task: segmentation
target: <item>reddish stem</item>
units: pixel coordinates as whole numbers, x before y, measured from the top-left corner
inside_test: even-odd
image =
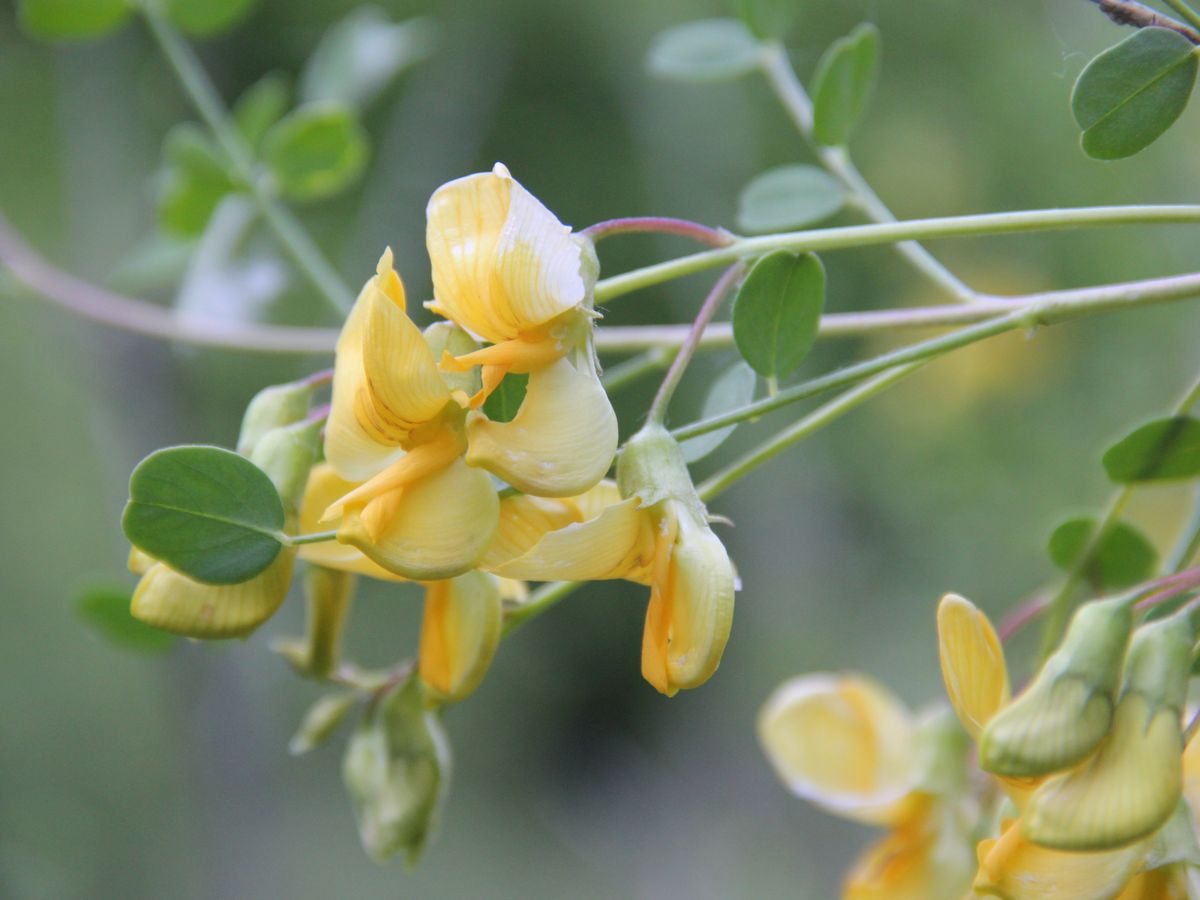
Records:
[[[1044,594],[1038,594],[1026,601],[1019,606],[1001,622],[997,630],[997,635],[1002,642],[1006,642],[1022,628],[1040,616],[1047,609],[1049,602],[1049,597]]]
[[[730,232],[720,228],[715,228],[687,220],[669,217],[625,217],[599,222],[583,229],[578,233],[596,242],[611,235],[633,233],[657,233],[674,234],[716,247],[728,246],[736,239]]]

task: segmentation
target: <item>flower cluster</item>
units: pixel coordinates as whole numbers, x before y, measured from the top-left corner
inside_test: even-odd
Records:
[[[1080,607],[1057,651],[1016,699],[1012,699],[1001,642],[988,619],[964,598],[947,594],[938,609],[939,649],[946,689],[963,730],[978,746],[978,769],[972,775],[967,754],[927,725],[914,729],[902,705],[886,689],[858,676],[808,676],[782,686],[760,716],[760,736],[769,758],[791,789],[832,811],[893,829],[885,841],[866,852],[846,879],[844,897],[998,897],[1014,900],[1049,898],[1181,898],[1195,895],[1200,851],[1193,833],[1200,805],[1200,751],[1184,742],[1183,720],[1194,636],[1186,613],[1134,627],[1130,600],[1096,601]]]

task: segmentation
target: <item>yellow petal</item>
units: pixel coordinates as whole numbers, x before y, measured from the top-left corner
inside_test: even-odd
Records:
[[[450,703],[463,699],[478,686],[490,665],[500,638],[502,619],[501,596],[495,579],[481,572],[469,572],[454,579],[431,582],[426,585],[426,596],[419,648],[419,674],[429,691],[439,702]]]
[[[129,571],[138,575],[143,575],[153,566],[157,563],[157,560],[136,547],[131,547],[127,563]]]
[[[660,692],[670,697],[679,690],[693,688],[705,682],[717,669],[730,633],[734,605],[735,577],[732,564],[722,543],[703,522],[699,521],[678,502],[667,501],[667,515],[659,526],[651,585],[651,594],[643,635],[643,676]]]
[[[338,540],[356,547],[385,569],[413,580],[429,581],[453,577],[473,568],[493,537],[497,524],[499,503],[490,479],[484,472],[469,467],[460,458],[443,469],[406,487],[395,504],[377,524],[379,530],[375,540],[359,509],[348,509],[338,529]]]
[[[398,457],[400,444],[407,440],[413,430],[433,418],[451,397],[448,388],[438,372],[433,354],[422,335],[404,311],[403,289],[391,266],[391,254],[387,250],[380,262],[378,274],[366,283],[344,326],[337,345],[331,409],[326,427],[325,456],[339,474],[348,480],[364,481]]]
[[[564,358],[549,366],[531,373],[525,398],[513,421],[505,423],[493,422],[477,412],[468,419],[468,464],[485,468],[521,491],[541,496],[564,497],[583,493],[602,479],[612,463],[618,442],[617,421],[608,397],[593,371],[580,372]]]
[[[970,885],[975,869],[975,859],[970,845],[956,827],[939,827],[938,816],[918,813],[869,848],[858,858],[847,876],[843,887],[842,900],[959,900]]]
[[[782,781],[794,793],[837,815],[871,824],[895,825],[907,818],[918,801],[914,789],[917,773],[914,749],[914,726],[908,710],[885,687],[862,675],[814,674],[793,679],[780,686],[767,701],[758,717],[758,736],[767,756]]]
[[[523,556],[549,533],[580,521],[583,517],[575,501],[570,498],[544,498],[522,494],[504,498],[500,503],[498,527],[493,539],[480,561],[480,568],[490,571]]]
[[[427,208],[427,238],[437,310],[462,326],[494,343],[513,339],[586,301],[583,248],[570,235],[570,229],[511,177],[504,165],[497,164],[493,172],[471,175],[445,184],[434,193]]]
[[[1167,821],[1178,805],[1182,790],[1181,729],[1177,711],[1169,709],[1154,712],[1141,694],[1127,694],[1117,706],[1110,735],[1091,758],[1075,770],[1047,779],[1031,797],[1023,821],[1027,837],[1040,845],[1066,850],[1098,850],[1123,846],[1148,836]]]
[[[946,689],[956,713],[969,735],[975,740],[989,720],[1009,699],[1010,691],[1003,651],[998,637],[988,618],[966,599],[954,594],[947,594],[941,599],[937,613],[940,662]]]
[[[341,479],[328,463],[320,463],[311,470],[300,512],[300,534],[309,534],[327,530],[321,520],[327,507],[356,488],[358,484]],[[315,565],[354,573],[382,580],[397,581],[408,580],[385,569],[366,557],[355,547],[333,540],[303,545],[299,548],[300,559]]]
[[[1186,872],[1182,865],[1172,865],[1143,872],[1135,876],[1115,900],[1190,900]]]
[[[1081,900],[1110,900],[1118,895],[1140,867],[1148,851],[1146,841],[1122,849],[1099,852],[1075,853],[1045,848],[1028,841],[1022,834],[1019,822],[1014,821],[1005,829],[1000,838],[981,842],[979,849],[980,866],[973,888],[979,895],[1001,897],[1007,900],[1065,900],[1072,897]]]
[[[224,638],[248,634],[272,616],[287,595],[296,551],[286,547],[266,570],[244,583],[229,585],[210,585],[196,582],[173,570],[163,563],[156,563],[144,574],[134,593],[131,610],[133,616],[151,626],[194,638]]]

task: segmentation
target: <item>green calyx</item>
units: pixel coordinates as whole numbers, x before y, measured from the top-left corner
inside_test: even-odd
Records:
[[[698,521],[707,521],[704,507],[697,494],[678,442],[658,423],[649,423],[628,440],[620,452],[617,463],[617,482],[622,497],[639,497],[643,507],[653,506],[665,500],[676,500],[694,513]]]

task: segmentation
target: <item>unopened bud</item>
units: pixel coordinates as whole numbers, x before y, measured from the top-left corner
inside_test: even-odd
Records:
[[[1076,613],[1059,648],[1047,661],[1032,684],[1015,700],[989,721],[980,738],[980,763],[985,770],[1002,776],[1025,777],[1043,775],[1072,766],[1088,756],[1108,733],[1112,721],[1115,695],[1120,680],[1121,662],[1132,625],[1131,605],[1123,599],[1086,603]]]
[[[1122,847],[1153,833],[1170,818],[1182,796],[1182,750],[1181,717],[1191,662],[1192,630],[1185,617],[1177,616],[1141,627],[1135,634],[1126,657],[1124,685],[1109,735],[1093,758],[1073,771],[1049,779],[1037,789],[1030,800],[1024,826],[1030,841],[1055,849],[1091,851]]]
[[[320,436],[322,424],[320,420],[307,420],[272,429],[260,437],[250,455],[250,460],[267,474],[274,484],[286,509],[292,514],[296,512],[302,499],[309,474],[319,455],[321,442]]]
[[[490,666],[500,639],[502,620],[502,601],[497,579],[483,572],[472,571],[456,578],[426,583],[426,595],[419,650],[419,673],[431,699],[439,703],[452,703],[464,699],[479,685]]]
[[[261,390],[251,399],[245,411],[237,444],[237,453],[248,457],[253,453],[260,440],[270,431],[299,422],[307,416],[314,387],[307,381],[298,381],[268,387]]]
[[[308,752],[331,736],[357,701],[356,693],[348,692],[328,694],[320,698],[310,707],[296,732],[291,739],[288,746],[289,753],[293,755],[301,755]]]
[[[301,642],[280,643],[277,648],[292,664],[305,674],[318,678],[324,678],[336,667],[340,654],[342,632],[355,587],[355,576],[348,572],[310,564],[305,573],[304,582],[308,605],[307,632],[305,640]]]

